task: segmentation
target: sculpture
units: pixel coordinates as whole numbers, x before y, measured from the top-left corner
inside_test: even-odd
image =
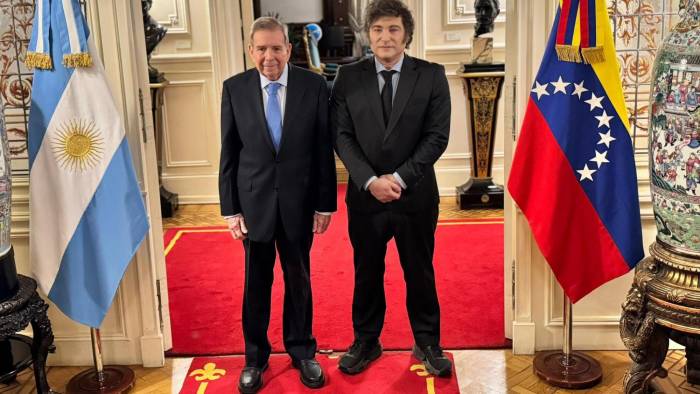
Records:
[[[151,54],[155,48],[165,36],[167,32],[167,28],[159,24],[154,18],[149,15],[149,11],[152,5],[153,0],[141,0],[142,5],[143,21],[145,33],[146,47],[147,56],[149,68],[149,79],[151,83],[155,83],[162,82],[164,78],[163,74],[150,64]]]
[[[483,64],[490,64],[493,60],[492,52],[493,46],[493,37],[480,37],[483,35],[490,35],[494,29],[494,21],[500,11],[499,0],[475,0],[474,5],[476,20],[475,29],[472,46],[472,63]]]
[[[475,26],[475,31],[474,36],[478,37],[484,34],[493,32],[494,28],[494,20],[500,12],[499,0],[475,0],[474,7],[477,22]]]

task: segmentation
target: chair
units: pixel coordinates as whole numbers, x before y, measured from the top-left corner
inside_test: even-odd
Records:
[[[322,63],[321,60],[318,48],[318,43],[322,36],[322,31],[319,25],[311,23],[304,26],[303,35],[304,48],[306,52],[309,69],[332,80],[334,78],[338,68],[337,64],[330,63],[326,64]]]

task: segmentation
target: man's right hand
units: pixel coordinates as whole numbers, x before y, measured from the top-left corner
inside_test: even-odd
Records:
[[[244,219],[242,215],[237,215],[227,219],[228,227],[231,233],[232,237],[236,240],[241,240],[247,237],[248,230],[245,223]]]
[[[371,194],[379,201],[383,203],[387,203],[399,199],[401,194],[401,186],[385,178],[378,178],[371,182],[368,188]]]

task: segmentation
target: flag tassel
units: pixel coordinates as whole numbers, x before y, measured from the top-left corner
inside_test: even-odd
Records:
[[[63,57],[63,65],[69,68],[84,67],[91,67],[93,63],[92,59],[89,53],[83,53],[77,53],[65,54]]]
[[[32,52],[27,52],[24,64],[29,68],[48,70],[53,68],[52,59],[48,53]]]
[[[578,46],[570,45],[556,45],[556,52],[559,60],[562,61],[581,63],[582,61],[581,54]]]
[[[603,63],[605,60],[604,47],[600,46],[584,48],[582,48],[581,51],[582,56],[585,63],[590,64]]]

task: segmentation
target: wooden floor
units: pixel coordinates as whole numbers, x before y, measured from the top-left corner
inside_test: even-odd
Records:
[[[504,350],[475,350],[453,351],[460,392],[465,394],[494,393],[622,393],[622,381],[624,374],[630,363],[627,353],[622,351],[604,351],[586,352],[601,363],[603,371],[603,380],[598,386],[590,390],[568,391],[549,386],[535,376],[532,370],[533,356],[513,355],[509,349]],[[185,376],[190,359],[166,359],[166,365],[161,368],[147,368],[132,366],[136,376],[135,393],[143,393],[164,394],[178,391],[178,384]],[[164,227],[224,225],[217,205],[192,205],[181,207],[174,218],[164,219]],[[700,393],[700,387],[689,386],[684,378],[685,359],[682,351],[670,351],[664,365],[669,371],[669,377],[659,382],[665,393]],[[504,217],[501,210],[459,211],[453,201],[443,201],[440,207],[440,219],[487,217],[497,219]],[[54,391],[63,392],[70,378],[85,369],[76,367],[49,367],[48,372],[49,383]],[[17,381],[9,385],[0,385],[0,393],[15,393],[26,394],[35,392],[32,372],[28,370],[18,376]]]
[[[508,350],[474,350],[470,351],[454,351],[456,365],[461,394],[496,393],[622,393],[622,379],[630,362],[625,351],[604,351],[586,352],[601,363],[603,371],[603,381],[597,386],[588,390],[564,390],[549,386],[534,375],[532,371],[533,356],[515,356]],[[181,359],[166,359],[166,365],[162,368],[147,368],[132,366],[136,376],[136,381],[133,393],[165,394],[178,391],[175,382],[181,381],[187,369],[173,364],[183,364]],[[665,393],[700,393],[700,388],[688,385],[683,376],[685,361],[682,351],[671,351],[664,366],[669,370],[669,378],[663,380],[659,383]],[[65,387],[70,378],[84,369],[77,367],[49,367],[48,372],[49,382],[53,390],[65,393]],[[27,394],[35,392],[32,372],[28,370],[19,375],[16,383],[9,385],[0,385],[0,393],[10,393]]]

